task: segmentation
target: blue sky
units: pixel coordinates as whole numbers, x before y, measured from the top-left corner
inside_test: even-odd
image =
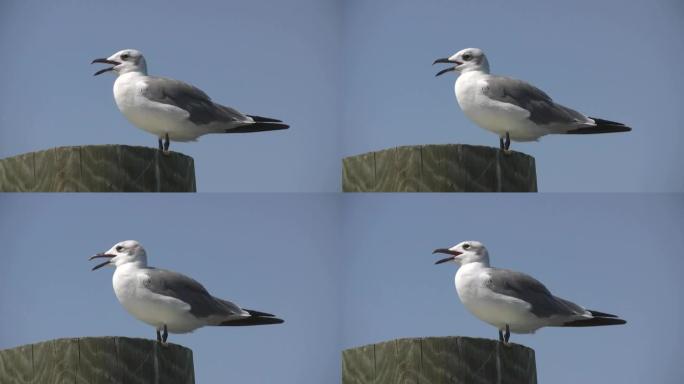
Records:
[[[170,334],[169,340],[193,349],[196,381],[200,383],[218,383],[228,377],[239,383],[333,383],[339,381],[339,317],[331,314],[339,313],[339,260],[330,255],[338,246],[337,226],[339,222],[337,203],[333,195],[203,194],[194,196],[191,201],[181,195],[117,195],[115,199],[104,195],[0,195],[0,242],[3,246],[3,266],[0,270],[0,349],[62,337],[119,336],[155,338],[154,328],[131,317],[119,304],[113,292],[111,267],[90,272],[96,261],[88,262],[88,256],[107,250],[118,241],[135,238],[146,248],[150,265],[182,272],[198,280],[215,296],[231,300],[247,308],[273,313],[286,320],[282,325],[251,327],[218,327],[202,328],[190,334]]]
[[[178,78],[204,89],[213,99],[247,112],[280,118],[293,125],[289,131],[239,135],[208,135],[196,143],[174,143],[172,148],[195,157],[198,191],[264,192],[339,191],[341,157],[401,145],[436,143],[462,143],[498,146],[497,137],[471,124],[455,104],[452,75],[434,78],[433,60],[473,46],[486,50],[493,72],[532,81],[559,102],[591,115],[623,122],[635,128],[631,134],[545,137],[540,143],[513,143],[513,148],[536,156],[540,191],[684,191],[680,146],[684,143],[682,101],[683,76],[677,76],[684,54],[680,38],[684,34],[683,7],[677,0],[537,2],[490,2],[383,0],[204,1],[196,2],[89,2],[81,0],[54,2],[8,0],[0,3],[0,50],[5,58],[0,83],[0,157],[65,145],[116,143],[156,147],[155,137],[132,126],[116,109],[111,90],[114,76],[91,77],[100,66],[88,65],[93,58],[107,56],[123,48],[138,48],[146,54],[150,74]]]
[[[123,239],[137,239],[147,248],[150,265],[180,271],[201,281],[214,295],[282,316],[284,325],[246,328],[204,328],[187,335],[170,335],[170,340],[193,349],[197,382],[217,382],[228,376],[241,383],[339,383],[341,349],[397,338],[449,335],[497,338],[496,330],[469,314],[458,300],[453,284],[456,265],[432,265],[437,258],[430,251],[468,239],[482,241],[489,247],[492,266],[521,270],[538,278],[556,294],[592,309],[618,314],[628,321],[626,326],[541,330],[535,335],[512,335],[512,340],[535,349],[540,382],[573,383],[589,377],[627,383],[670,382],[684,374],[681,363],[684,313],[682,293],[684,201],[681,195],[635,194],[450,195],[381,194],[377,195],[294,194],[198,194],[191,199],[178,195],[49,195],[0,195],[0,242],[3,246],[3,267],[0,271],[0,349],[54,338],[110,335],[155,338],[153,328],[134,319],[120,306],[111,288],[112,268],[91,272],[87,258]]]
[[[618,383],[679,383],[684,372],[681,360],[684,353],[682,323],[684,319],[682,260],[684,216],[684,199],[681,195],[589,194],[496,195],[492,194],[474,196],[382,194],[344,197],[344,270],[342,301],[342,347],[346,348],[403,337],[415,337],[457,335],[498,339],[496,329],[472,316],[459,301],[454,286],[455,264],[433,265],[440,257],[430,254],[436,248],[449,247],[465,240],[479,240],[488,247],[492,266],[518,270],[535,276],[554,293],[589,308],[619,315],[629,322],[623,326],[584,328],[546,328],[533,335],[512,335],[511,340],[535,349],[539,383],[613,382]]]

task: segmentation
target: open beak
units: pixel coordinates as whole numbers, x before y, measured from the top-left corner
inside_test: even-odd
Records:
[[[92,61],[91,64],[98,63],[110,64],[114,66],[100,70],[95,73],[94,72],[94,76],[110,71],[111,71],[115,68],[114,67],[120,64],[122,63],[116,61],[105,59],[107,58],[99,58]]]
[[[453,251],[449,249],[444,248],[434,249],[433,254],[440,253],[447,254],[451,255],[450,256],[446,258],[439,260],[435,262],[435,265],[438,264],[444,263],[449,261],[453,261],[457,256],[461,255],[461,252],[455,251]]]
[[[440,71],[435,75],[436,77],[448,72],[453,71],[455,71],[456,67],[457,66],[462,64],[462,62],[459,62],[455,60],[451,60],[448,58],[441,58],[434,61],[433,64],[434,65],[438,63],[453,64],[455,65],[453,66]]]
[[[105,262],[99,264],[92,268],[91,271],[97,270],[98,269],[111,263],[111,259],[115,257],[116,255],[109,254],[105,253],[100,253],[89,258],[89,260],[92,260],[98,258],[106,258],[110,259]]]

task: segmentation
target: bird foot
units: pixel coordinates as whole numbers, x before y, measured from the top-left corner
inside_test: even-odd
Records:
[[[168,345],[167,340],[168,334],[167,327],[166,325],[161,329],[157,329],[156,332],[157,342],[159,342],[162,346],[166,347]]]
[[[498,332],[499,336],[499,340],[504,346],[509,347],[510,345],[509,341],[510,335],[510,328],[508,324],[507,324],[505,328],[505,331],[500,329],[499,330]]]
[[[164,137],[163,150],[164,154],[169,154],[170,140],[168,133],[166,133]]]

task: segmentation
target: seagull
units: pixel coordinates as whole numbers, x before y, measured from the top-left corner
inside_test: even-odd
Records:
[[[179,273],[147,266],[147,253],[138,241],[128,240],[116,244],[106,252],[90,257],[90,259],[103,258],[108,260],[93,267],[93,271],[105,266],[114,266],[113,286],[116,297],[125,309],[137,319],[155,327],[157,340],[165,345],[169,333],[187,333],[203,326],[246,326],[284,323],[284,321],[268,313],[241,308],[237,304],[212,296],[199,282]]]
[[[586,309],[572,302],[553,295],[544,285],[529,275],[515,271],[490,267],[488,251],[482,243],[475,241],[464,241],[448,249],[442,248],[434,250],[433,254],[437,253],[448,254],[449,256],[434,263],[456,262],[461,265],[455,276],[455,284],[458,296],[467,309],[479,319],[496,327],[499,331],[499,340],[507,345],[511,333],[533,333],[538,329],[545,326],[568,327],[580,327],[625,324],[625,320],[619,318],[615,315]]]
[[[113,65],[95,72],[94,76],[111,71],[118,75],[113,87],[115,101],[122,114],[134,125],[157,136],[159,149],[168,154],[170,140],[182,142],[194,141],[200,136],[210,133],[242,133],[288,129],[288,125],[276,119],[244,114],[235,109],[215,103],[202,90],[181,81],[162,77],[148,76],[145,58],[140,51],[133,49],[126,49],[115,53],[109,57],[95,59],[91,63],[100,63]]]
[[[449,57],[437,59],[433,64],[441,63],[453,65],[438,72],[435,77],[451,71],[461,72],[455,83],[455,94],[459,105],[465,115],[479,126],[498,135],[500,148],[507,151],[510,146],[510,141],[536,141],[542,136],[549,134],[585,134],[625,132],[632,129],[621,123],[586,116],[579,112],[556,103],[546,93],[527,82],[503,76],[491,75],[487,58],[482,50],[477,48],[466,48]]]

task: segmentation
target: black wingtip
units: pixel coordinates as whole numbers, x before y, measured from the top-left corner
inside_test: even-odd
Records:
[[[592,117],[589,117],[595,122],[595,126],[579,128],[572,130],[566,132],[566,134],[594,134],[609,133],[628,132],[632,130],[631,128],[621,123]]]
[[[284,323],[284,320],[271,316],[264,317],[254,316],[241,319],[231,320],[218,324],[221,326],[245,326],[268,325],[280,324]]]
[[[242,309],[247,312],[252,316],[261,317],[274,317],[276,316],[272,314],[259,311],[247,309]]]
[[[255,123],[251,123],[230,129],[226,129],[224,133],[246,133],[259,132],[288,129],[289,125],[283,123],[267,122],[257,122]]]
[[[579,327],[598,326],[617,325],[626,324],[626,321],[622,319],[614,317],[597,317],[589,319],[576,320],[569,322],[563,324],[564,327]]]
[[[246,309],[242,309],[251,315],[250,317],[238,319],[230,320],[224,322],[219,324],[221,326],[247,326],[264,325],[281,324],[285,321],[276,317],[272,314],[264,312],[254,310]]]
[[[591,310],[586,310],[591,313],[592,316],[597,317],[617,318],[619,317],[616,315],[605,313],[599,311]]]
[[[284,323],[284,320],[276,318],[264,317],[266,318],[251,318],[236,320],[227,321],[218,325],[221,326],[248,326],[267,325],[271,325],[280,324]]]

